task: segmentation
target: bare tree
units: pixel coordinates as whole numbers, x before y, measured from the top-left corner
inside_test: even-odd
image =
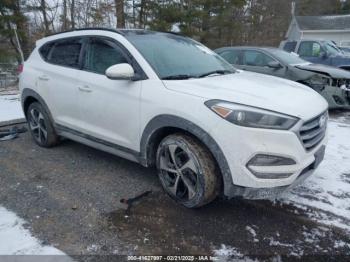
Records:
[[[70,12],[71,18],[71,28],[74,29],[75,29],[75,0],[71,0]]]
[[[63,4],[62,2],[63,7],[62,22],[62,27],[63,31],[67,30],[68,26],[67,11],[67,0],[63,0]]]
[[[140,27],[144,27],[145,23],[144,22],[144,13],[146,2],[146,0],[141,0],[140,3],[139,19],[139,25]]]
[[[47,11],[46,4],[45,0],[41,0],[40,3],[40,10],[42,14],[43,18],[45,34],[48,34],[50,30],[50,27],[49,22],[47,16]]]
[[[125,19],[124,4],[124,0],[115,0],[116,15],[117,19],[117,28],[125,28]]]
[[[132,14],[133,26],[135,29],[136,25],[136,5],[135,0],[132,0]]]

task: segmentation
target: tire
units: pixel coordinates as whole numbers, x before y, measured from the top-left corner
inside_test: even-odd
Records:
[[[30,132],[35,143],[42,147],[48,148],[57,145],[59,138],[56,133],[52,123],[46,111],[42,105],[37,102],[33,102],[28,108],[26,114]]]
[[[156,160],[158,175],[163,188],[169,196],[182,205],[188,208],[197,208],[207,204],[214,200],[217,196],[221,187],[221,177],[216,164],[211,154],[208,149],[195,139],[187,135],[179,133],[167,136],[160,143],[157,151]]]

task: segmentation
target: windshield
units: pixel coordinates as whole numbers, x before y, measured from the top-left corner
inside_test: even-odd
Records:
[[[297,54],[289,53],[285,51],[277,49],[273,49],[269,51],[275,56],[275,57],[283,62],[283,63],[291,65],[308,63],[310,63],[300,58]]]
[[[350,48],[348,47],[340,47],[342,51],[349,52],[350,52]]]
[[[153,68],[161,79],[186,79],[194,77],[204,77],[213,74],[225,74],[234,73],[235,69],[222,58],[211,50],[199,43],[191,39],[184,37],[167,33],[149,32],[145,34],[130,34],[125,36],[138,50]]]
[[[339,55],[337,54],[342,53],[342,51],[337,48],[332,42],[326,42],[325,46],[327,50],[327,52],[331,55]]]

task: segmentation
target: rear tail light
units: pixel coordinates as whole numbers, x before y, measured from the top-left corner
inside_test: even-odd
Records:
[[[18,74],[21,74],[23,72],[24,66],[23,64],[19,64],[17,70]]]

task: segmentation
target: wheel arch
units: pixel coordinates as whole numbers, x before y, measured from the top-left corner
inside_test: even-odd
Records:
[[[147,167],[155,165],[156,150],[161,140],[166,136],[173,133],[182,132],[191,135],[197,139],[207,147],[213,156],[218,166],[221,173],[224,187],[224,194],[228,196],[232,195],[233,185],[231,173],[227,160],[219,146],[211,136],[199,126],[183,118],[171,115],[160,115],[153,118],[147,125],[142,134],[140,148],[140,163]]]
[[[36,102],[40,103],[43,106],[47,113],[50,119],[51,123],[55,124],[54,123],[52,115],[46,103],[42,97],[36,92],[30,89],[26,88],[22,91],[21,97],[22,109],[27,120],[27,116],[26,114],[29,107],[31,103]]]

